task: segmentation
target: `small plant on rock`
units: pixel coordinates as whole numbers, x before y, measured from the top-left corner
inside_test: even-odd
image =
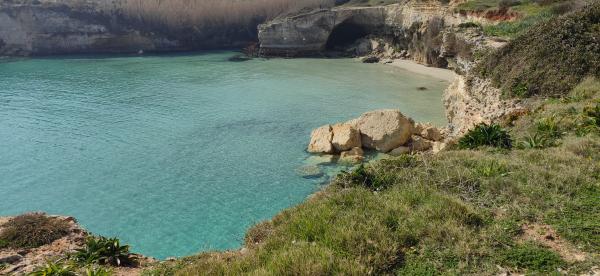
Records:
[[[49,217],[42,213],[28,213],[13,218],[4,224],[4,229],[0,234],[0,247],[23,248],[34,248],[48,244],[58,239],[68,235],[70,226],[67,222],[59,218]]]
[[[512,148],[512,140],[509,134],[497,124],[489,125],[484,123],[477,126],[460,139],[458,144],[460,149],[474,149],[478,147],[485,146],[489,146],[501,148],[508,149]]]
[[[101,237],[88,237],[84,248],[78,250],[73,254],[72,258],[79,263],[84,264],[105,264],[119,266],[129,264],[131,261],[129,254],[129,245],[121,245],[119,240],[116,238],[108,238],[99,236]]]

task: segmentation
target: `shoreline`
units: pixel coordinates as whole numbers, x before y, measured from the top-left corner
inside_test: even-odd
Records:
[[[452,70],[448,69],[439,68],[433,67],[429,67],[418,63],[412,60],[404,59],[396,59],[391,62],[386,64],[392,66],[393,66],[410,72],[428,76],[449,82],[453,81],[457,75]]]

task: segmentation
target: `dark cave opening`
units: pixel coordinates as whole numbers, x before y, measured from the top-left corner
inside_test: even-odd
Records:
[[[334,28],[328,38],[326,45],[326,50],[331,51],[342,50],[359,39],[364,37],[368,35],[369,33],[364,27],[354,23],[350,22],[343,22]]]

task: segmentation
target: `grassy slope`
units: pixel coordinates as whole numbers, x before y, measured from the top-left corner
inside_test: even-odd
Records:
[[[547,275],[560,269],[574,274],[588,271],[591,267],[600,265],[600,118],[593,119],[592,107],[600,106],[600,81],[589,77],[569,93],[563,92],[561,98],[531,100],[531,113],[507,124],[518,148],[507,150],[481,148],[477,150],[450,150],[434,156],[408,156],[375,163],[358,172],[342,176],[310,200],[250,229],[246,238],[246,252],[207,253],[160,265],[145,273],[150,274],[207,275],[313,275],[348,274],[352,275],[379,274],[414,275],[461,274],[495,275],[505,270]],[[364,182],[374,183],[383,188],[376,190],[365,187]],[[538,229],[550,228],[551,238]],[[528,233],[525,226],[538,230]],[[573,256],[584,256],[583,261]]]
[[[249,231],[246,239],[249,250],[243,254],[236,252],[203,254],[160,266],[146,273],[190,275],[204,274],[225,275],[251,274],[256,275],[321,275],[338,273],[360,275],[365,273],[406,275],[475,274],[492,275],[502,271],[498,268],[531,273],[548,273],[559,268],[574,273],[587,271],[591,267],[600,265],[600,133],[598,127],[586,129],[584,108],[600,104],[600,81],[588,79],[563,100],[539,101],[534,102],[534,112],[515,121],[510,129],[517,142],[547,129],[544,125],[550,117],[562,117],[555,124],[554,148],[499,150],[487,148],[466,151],[452,150],[433,156],[410,156],[380,162],[366,168],[362,176],[385,187],[376,192],[361,185],[361,177],[343,176],[314,198],[294,208],[284,211],[270,222],[259,224]],[[563,249],[556,250],[523,234],[523,225],[549,226],[559,234]],[[568,256],[575,254],[588,255],[585,261],[575,261]]]

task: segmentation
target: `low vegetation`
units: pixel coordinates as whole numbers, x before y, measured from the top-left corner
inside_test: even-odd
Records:
[[[513,97],[520,97],[524,98],[533,96],[558,97],[564,96],[575,86],[588,76],[600,77],[600,42],[597,38],[600,34],[600,3],[596,2],[579,11],[556,17],[530,28],[512,41],[505,47],[485,58],[478,70],[483,77],[490,78],[496,86],[500,87],[506,95]]]
[[[6,247],[13,248],[33,248],[48,244],[56,240],[65,236],[69,233],[70,226],[67,222],[58,218],[49,217],[42,213],[31,213],[22,215],[13,218],[3,225],[3,229],[0,233],[0,248]]]
[[[516,143],[531,135],[547,135],[556,142],[543,146],[501,149],[486,147],[464,150],[456,149],[433,155],[402,156],[369,164],[339,176],[334,182],[305,203],[283,212],[270,221],[259,224],[248,232],[244,252],[207,253],[162,264],[145,273],[149,275],[187,275],[206,274],[229,275],[325,275],[338,274],[361,275],[369,274],[382,275],[496,275],[504,272],[533,274],[586,273],[600,264],[600,202],[596,201],[600,193],[600,127],[581,133],[581,122],[596,116],[595,106],[600,102],[600,82],[590,77],[561,99],[539,100],[532,104],[532,112],[496,128],[511,135]],[[526,225],[540,225],[556,231],[553,237],[543,233],[536,239],[524,231]],[[554,127],[540,126],[538,122],[557,113],[564,119],[556,121],[557,137]],[[574,259],[561,247],[551,246],[559,239],[584,259]]]
[[[116,238],[110,238],[89,236],[86,240],[86,242],[83,248],[76,251],[71,258],[78,263],[84,265],[97,264],[118,266],[130,264],[131,262],[129,249],[129,245],[121,245],[119,240]]]
[[[497,124],[491,125],[484,124],[480,124],[470,131],[460,139],[458,144],[459,148],[464,149],[473,149],[484,146],[488,146],[500,148],[509,149],[512,147],[512,140],[509,134]]]

